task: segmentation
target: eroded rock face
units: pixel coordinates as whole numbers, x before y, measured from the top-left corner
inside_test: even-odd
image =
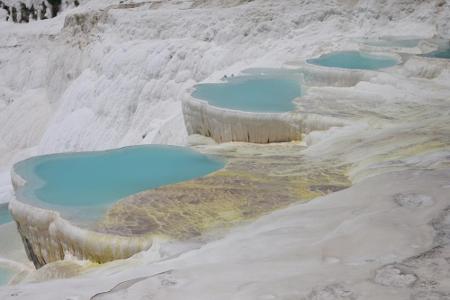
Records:
[[[0,9],[6,10],[6,21],[18,23],[27,23],[33,20],[41,20],[55,17],[62,9],[66,7],[77,6],[80,4],[79,0],[37,0],[24,2],[20,1],[10,0],[0,0]]]

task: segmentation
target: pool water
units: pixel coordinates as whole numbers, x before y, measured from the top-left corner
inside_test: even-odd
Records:
[[[0,267],[0,286],[2,285],[6,285],[12,277],[13,273],[12,271],[6,268]]]
[[[211,105],[224,108],[249,112],[277,113],[293,111],[295,107],[293,100],[302,95],[302,91],[299,77],[280,74],[275,74],[247,75],[229,78],[225,82],[221,83],[202,84],[196,85],[195,90],[192,95],[195,98],[207,101]]]
[[[8,204],[4,203],[6,204],[0,204],[0,225],[5,224],[11,222],[12,222],[12,218],[9,212],[8,208]]]
[[[441,58],[446,59],[450,59],[450,47],[446,49],[440,49],[423,55],[426,57]]]
[[[26,184],[16,193],[21,201],[30,202],[41,207],[57,209],[68,219],[78,219],[87,220],[97,218],[111,204],[122,198],[142,191],[199,177],[206,175],[223,167],[225,162],[183,147],[152,145],[129,147],[106,151],[47,155],[35,157],[18,163],[15,167],[15,171],[26,180]]]
[[[395,58],[387,56],[379,55],[375,55],[367,53],[356,51],[343,51],[341,52],[334,52],[320,56],[319,58],[311,59],[307,60],[308,63],[328,67],[332,67],[350,69],[354,69],[375,70],[390,67],[399,63]]]

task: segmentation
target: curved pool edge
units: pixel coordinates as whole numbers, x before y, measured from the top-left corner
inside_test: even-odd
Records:
[[[251,112],[235,110],[213,106],[206,101],[190,96],[182,100],[182,108],[185,124],[189,135],[198,134],[214,139],[217,143],[232,142],[243,142],[258,143],[262,144],[276,142],[287,142],[301,140],[303,131],[302,117],[292,112],[271,113],[261,112]]]
[[[349,69],[339,68],[326,67],[308,63],[306,59],[297,65],[303,74],[306,88],[311,87],[351,87],[356,85],[361,81],[366,81],[376,74],[374,70]]]
[[[32,261],[37,269],[48,263],[64,259],[67,253],[82,260],[84,259],[99,263],[128,258],[137,253],[148,249],[152,246],[153,240],[151,235],[134,236],[130,237],[101,233],[79,227],[62,218],[58,212],[33,206],[29,204],[24,203],[13,197],[9,204],[9,210],[16,224],[28,257]],[[11,178],[13,186],[15,190],[26,183],[25,179],[15,172],[15,164],[11,170]]]
[[[19,283],[23,277],[27,275],[32,269],[32,267],[16,261],[11,260],[6,258],[0,257],[0,269],[5,269],[8,271],[9,275],[6,282],[0,283],[0,287],[3,285],[13,285]]]
[[[329,52],[321,53],[320,55],[309,58],[303,60],[303,65],[312,66],[319,68],[324,71],[329,70],[335,70],[343,72],[351,72],[355,73],[358,72],[363,73],[367,73],[382,72],[396,67],[404,63],[402,56],[395,52],[391,50],[381,51],[380,50],[374,51],[365,51],[362,49],[354,50],[341,50]],[[326,66],[318,64],[313,63],[310,61],[316,60],[326,55],[334,53],[338,53],[341,52],[359,52],[374,57],[380,57],[389,58],[395,60],[396,64],[390,66],[373,69],[349,68],[330,66]]]

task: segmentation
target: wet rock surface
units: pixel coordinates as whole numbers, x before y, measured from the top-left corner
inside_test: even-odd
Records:
[[[325,161],[312,161],[298,154],[303,146],[292,144],[281,144],[266,146],[244,145],[230,149],[211,148],[205,152],[226,157],[228,161],[226,168],[205,177],[140,193],[129,197],[114,205],[96,227],[96,231],[121,235],[160,234],[175,238],[188,238],[200,235],[208,230],[229,226],[238,222],[255,218],[269,212],[296,202],[308,201],[316,197],[340,190],[351,185],[345,174],[347,166],[335,167],[325,167]]]

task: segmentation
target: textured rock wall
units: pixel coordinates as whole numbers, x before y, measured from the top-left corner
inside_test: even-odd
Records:
[[[297,140],[301,140],[302,128],[302,122],[300,118],[294,114],[290,113],[258,113],[244,112],[218,108],[210,105],[204,101],[189,98],[183,101],[183,111],[186,127],[189,134],[199,134],[213,138],[217,143],[235,141],[258,143],[283,142]]]

